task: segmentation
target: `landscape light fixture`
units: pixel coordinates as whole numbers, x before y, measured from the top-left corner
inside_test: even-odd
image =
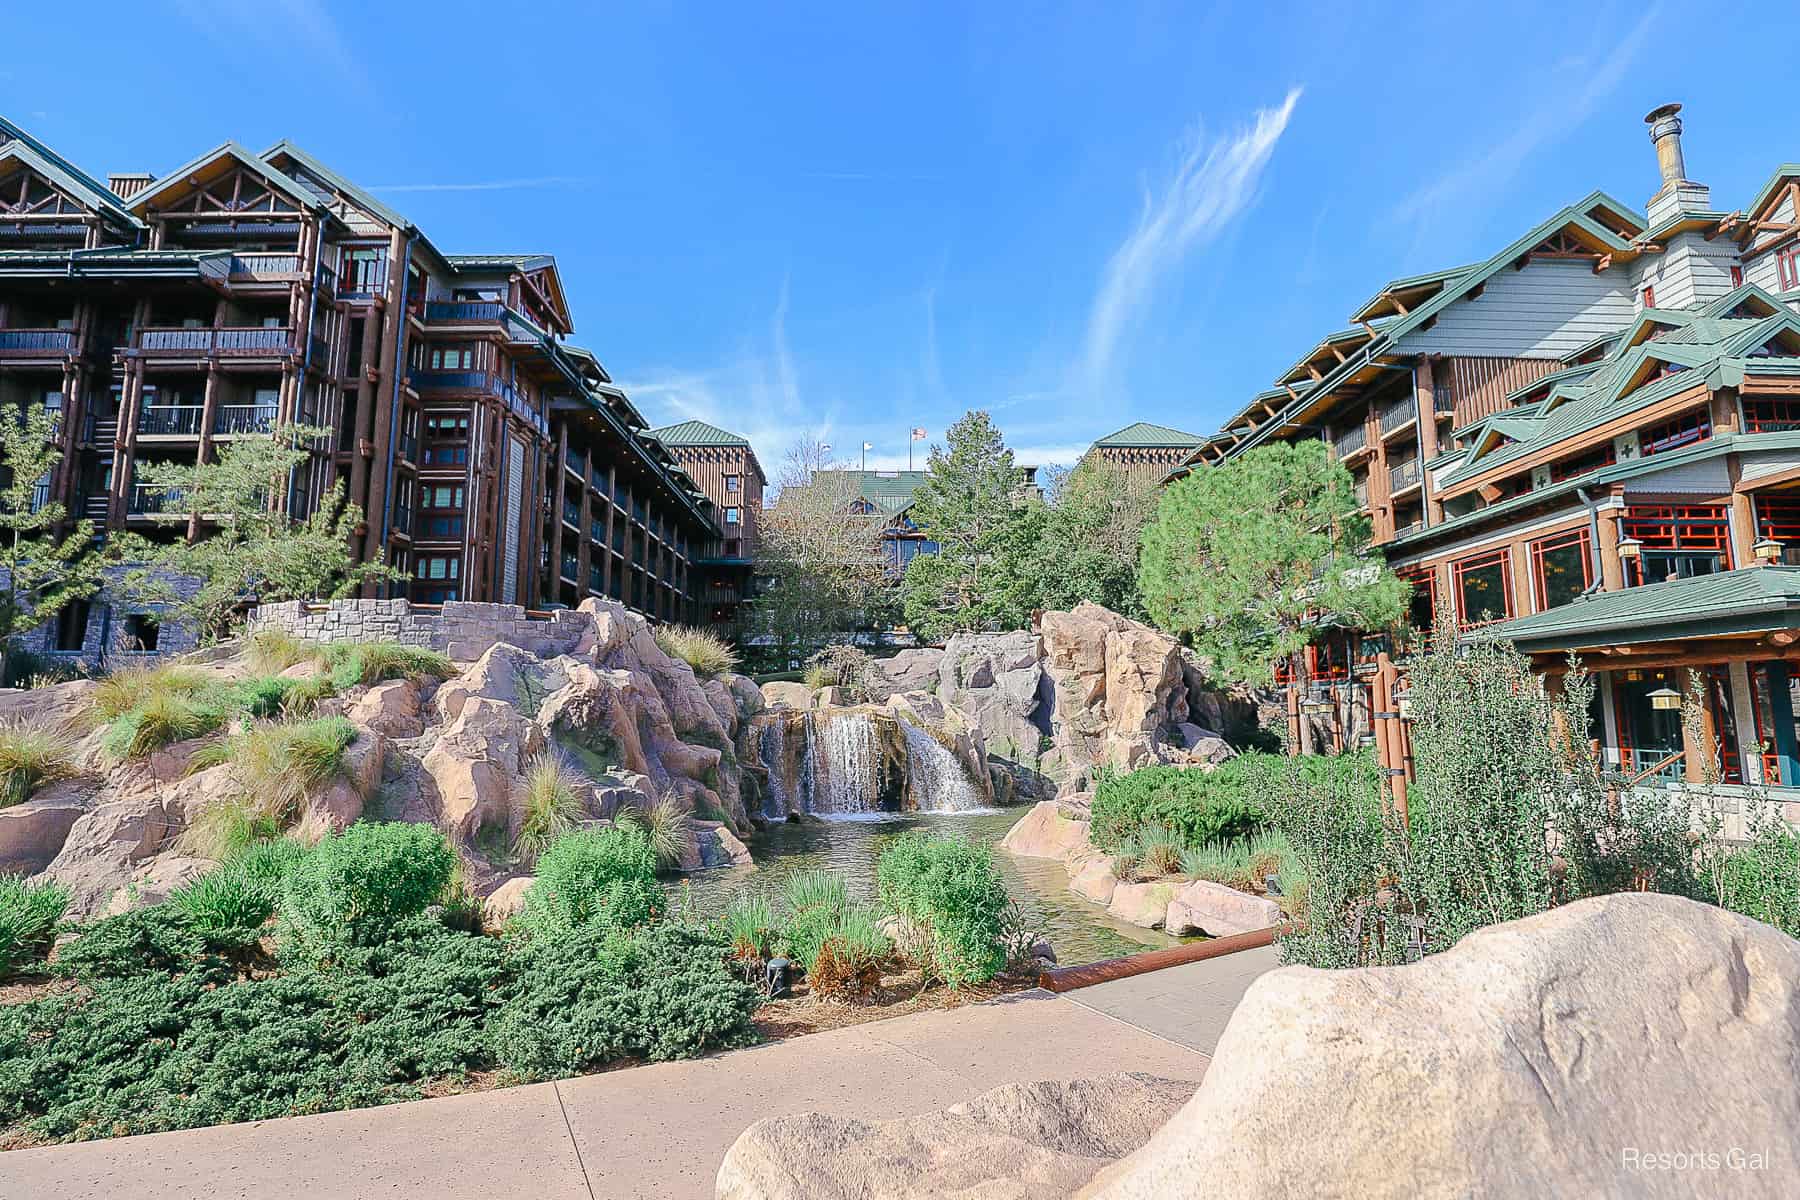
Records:
[[[1783,547],[1781,543],[1768,536],[1753,544],[1752,551],[1756,559],[1763,565],[1772,565],[1779,560],[1783,551]]]
[[[1682,704],[1682,695],[1666,684],[1648,693],[1648,698],[1653,709],[1660,711],[1668,711],[1679,710]]]
[[[1399,693],[1396,699],[1396,712],[1399,718],[1404,721],[1412,721],[1414,716],[1410,690]]]
[[[1314,695],[1308,697],[1300,704],[1303,711],[1312,715],[1320,715],[1331,713],[1335,706],[1329,698]]]

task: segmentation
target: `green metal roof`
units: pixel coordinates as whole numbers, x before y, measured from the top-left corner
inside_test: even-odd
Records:
[[[880,512],[897,515],[911,507],[916,491],[925,481],[929,472],[923,470],[908,471],[851,471],[845,472],[856,479],[860,496]]]
[[[1464,634],[1467,640],[1510,641],[1523,650],[1547,651],[1749,633],[1800,627],[1800,567],[1761,566],[1607,592],[1597,592],[1548,611],[1487,626]]]
[[[366,211],[403,232],[416,233],[418,228],[409,219],[375,197],[364,188],[331,169],[292,142],[284,139],[270,148],[262,157],[267,160],[279,155],[285,155],[305,167],[308,173],[316,176]]]
[[[1094,448],[1173,448],[1190,449],[1200,446],[1205,441],[1203,437],[1168,427],[1145,422],[1136,422],[1093,442]]]
[[[648,435],[669,446],[680,447],[728,446],[748,448],[750,444],[746,438],[703,421],[690,420],[648,431]]]
[[[129,203],[134,211],[150,208],[153,198],[222,155],[233,158],[259,175],[286,194],[304,210],[321,210],[326,207],[318,196],[267,161],[235,142],[228,141],[200,155],[155,180],[134,196]],[[246,212],[243,217],[253,218],[261,214]]]
[[[445,261],[460,270],[510,270],[533,271],[556,265],[554,256],[545,254],[444,254]]]
[[[1474,269],[1473,263],[1389,281],[1379,291],[1353,310],[1351,320],[1361,320],[1382,301],[1394,293],[1414,290],[1435,284],[1446,284]]]
[[[22,128],[0,116],[0,156],[10,153],[60,188],[121,224],[140,230],[145,226],[129,210],[126,202],[97,179],[66,159]]]
[[[1777,167],[1771,177],[1757,193],[1753,200],[1747,205],[1744,211],[1748,213],[1755,213],[1764,206],[1776,190],[1789,180],[1800,176],[1800,163],[1783,163]]]

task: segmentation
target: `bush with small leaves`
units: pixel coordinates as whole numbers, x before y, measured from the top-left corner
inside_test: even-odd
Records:
[[[163,974],[188,969],[197,962],[209,962],[204,939],[188,925],[185,913],[175,906],[165,904],[135,909],[97,921],[85,927],[75,939],[57,950],[55,965],[56,973],[85,981],[122,978],[144,973]]]
[[[171,893],[167,902],[183,914],[187,924],[213,950],[236,953],[246,951],[259,941],[265,924],[277,909],[286,875],[308,852],[300,843],[285,839],[251,843],[234,853],[213,870]]]
[[[516,922],[533,937],[551,937],[592,924],[623,928],[649,922],[666,910],[666,896],[655,878],[656,859],[645,836],[634,828],[620,827],[609,829],[582,829],[559,838],[537,860],[537,880],[528,890]]]
[[[898,837],[882,854],[877,866],[881,901],[889,912],[931,929],[931,961],[919,965],[954,988],[986,982],[1006,966],[1005,920],[1010,899],[987,846],[970,841],[911,833]]]
[[[401,925],[438,900],[457,865],[457,857],[440,832],[430,826],[407,823],[358,823],[338,834],[329,834],[287,872],[281,905],[283,953],[295,952],[305,957],[327,955],[338,945],[365,946],[379,944]]]

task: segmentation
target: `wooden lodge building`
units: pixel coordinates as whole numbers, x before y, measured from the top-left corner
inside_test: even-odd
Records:
[[[1436,597],[1446,594],[1467,637],[1506,637],[1553,674],[1573,650],[1598,677],[1596,727],[1611,765],[1633,776],[1698,779],[1710,762],[1727,782],[1800,787],[1795,709],[1800,708],[1800,249],[1800,165],[1783,165],[1742,207],[1720,207],[1684,168],[1678,104],[1648,116],[1661,182],[1644,213],[1597,191],[1556,212],[1481,263],[1392,281],[1352,312],[1349,326],[1324,337],[1189,458],[1188,470],[1279,438],[1324,437],[1349,470],[1387,562],[1415,584],[1413,626],[1427,627]],[[1311,651],[1308,677],[1290,689],[1343,740],[1359,737],[1390,704],[1373,705],[1370,687],[1385,637],[1336,630]],[[1690,668],[1701,680],[1703,729],[1689,741],[1670,693],[1687,691]]]
[[[0,118],[0,404],[56,413],[64,461],[41,489],[106,534],[130,527],[160,536],[201,536],[203,530],[153,520],[166,499],[138,485],[140,463],[208,458],[228,442],[292,422],[331,430],[271,503],[302,519],[337,482],[367,516],[357,551],[405,570],[414,602],[473,600],[546,607],[607,595],[660,620],[696,621],[706,607],[704,562],[728,555],[716,508],[590,352],[567,341],[574,327],[552,256],[446,254],[404,216],[287,141],[257,153],[228,142],[163,175],[116,174],[103,184],[12,123]],[[73,606],[39,649],[94,652],[116,624],[101,601]]]
[[[1146,422],[1136,422],[1095,441],[1083,458],[1104,462],[1134,474],[1152,474],[1159,480],[1185,463],[1207,442],[1205,437]]]
[[[767,477],[748,439],[697,419],[649,431],[711,502],[721,536],[696,564],[701,576],[697,598],[705,621],[720,627],[737,625],[743,605],[753,596],[754,572]]]

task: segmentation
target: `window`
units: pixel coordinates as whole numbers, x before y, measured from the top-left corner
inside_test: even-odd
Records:
[[[1639,561],[1630,583],[1639,584],[1706,575],[1729,569],[1729,526],[1726,505],[1697,505],[1693,506],[1650,506],[1628,508],[1621,523],[1622,533],[1641,542]]]
[[[1734,289],[1743,285],[1743,268],[1739,265],[1732,265],[1729,270],[1731,287]]]
[[[1553,482],[1574,478],[1614,464],[1615,458],[1611,442],[1584,454],[1557,461],[1550,466],[1550,477]]]
[[[1435,616],[1437,572],[1431,568],[1417,567],[1396,572],[1397,576],[1413,586],[1408,604],[1408,622],[1412,629],[1421,633],[1429,632],[1434,624]]]
[[[1652,309],[1655,305],[1654,287],[1648,286],[1643,289],[1642,296],[1643,307]]]
[[[385,285],[385,273],[386,259],[385,251],[377,248],[352,248],[345,250],[342,262],[343,290],[354,293],[368,293],[381,290]]]
[[[469,438],[470,418],[465,414],[452,414],[436,413],[427,415],[425,422],[426,435],[431,438],[452,440]]]
[[[456,580],[460,578],[460,556],[421,554],[418,559],[417,577],[422,580]]]
[[[725,543],[725,557],[734,558],[739,557],[741,552],[741,543],[739,539],[727,539]]]
[[[740,524],[741,511],[739,507],[733,506],[725,508],[725,520],[728,525]]]
[[[460,538],[464,531],[464,518],[460,516],[453,517],[430,517],[423,521],[424,530],[421,536],[428,539]]]
[[[1772,539],[1783,544],[1782,561],[1785,565],[1800,565],[1800,492],[1784,491],[1758,494],[1754,500],[1757,533],[1759,537]]]
[[[465,344],[432,346],[427,357],[431,370],[456,371],[465,371],[473,369],[474,361],[474,346]]]
[[[1510,552],[1503,549],[1458,562],[1453,565],[1454,590],[1459,626],[1466,627],[1509,618],[1512,614]]]
[[[1538,611],[1542,611],[1561,606],[1581,596],[1592,583],[1592,555],[1589,535],[1585,528],[1534,542],[1530,546]]]
[[[159,622],[153,615],[145,613],[135,613],[126,615],[123,631],[124,648],[129,651],[151,652],[158,649],[160,629]]]
[[[55,647],[58,651],[79,652],[84,648],[90,613],[90,600],[83,599],[71,602],[62,609],[57,618]]]
[[[1640,432],[1640,454],[1645,456],[1668,451],[1704,440],[1711,435],[1710,419],[1704,411],[1697,411],[1645,429]]]
[[[1780,290],[1785,291],[1800,288],[1800,245],[1793,245],[1778,251],[1776,256],[1777,270]]]
[[[436,509],[462,509],[464,505],[465,490],[463,485],[428,485],[423,488],[424,507]]]
[[[725,485],[725,491],[729,494],[734,494],[740,492],[740,477],[737,475],[727,475],[724,477]]]
[[[428,446],[423,453],[423,466],[467,465],[469,451],[467,446]]]

